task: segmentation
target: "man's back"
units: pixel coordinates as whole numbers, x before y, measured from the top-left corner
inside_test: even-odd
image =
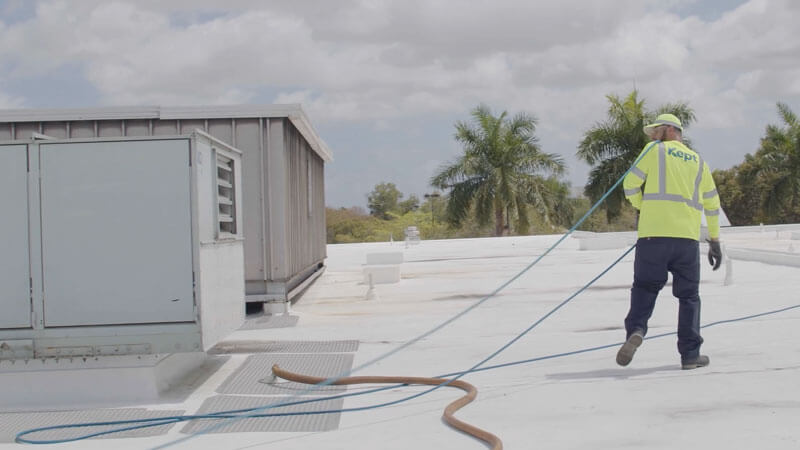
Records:
[[[662,142],[651,142],[645,149],[645,153],[624,180],[625,192],[632,204],[640,209],[639,226],[639,237],[673,237],[699,240],[701,219],[704,209],[709,219],[709,229],[715,237],[718,233],[719,198],[708,165],[703,161],[702,157],[679,141],[673,140]]]

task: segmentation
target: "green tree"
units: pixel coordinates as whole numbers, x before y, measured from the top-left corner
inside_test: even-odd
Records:
[[[371,215],[380,219],[387,220],[391,217],[389,213],[398,211],[398,202],[403,196],[394,183],[381,183],[376,185],[372,192],[368,194],[368,205]]]
[[[718,170],[713,173],[723,207],[732,225],[747,225],[761,223],[792,223],[800,221],[800,122],[797,117],[786,104],[777,103],[778,111],[785,126],[768,125],[759,147],[754,155],[747,154],[743,162],[727,170]]]
[[[785,103],[777,103],[777,109],[785,126],[768,125],[760,147],[755,156],[759,163],[756,174],[769,184],[763,195],[762,202],[762,211],[774,221],[795,223],[800,220],[800,122],[794,112]]]
[[[751,225],[769,221],[762,215],[762,193],[769,189],[764,179],[756,174],[760,169],[759,162],[750,154],[745,156],[745,161],[738,165],[726,170],[714,170],[713,175],[719,195],[722,207],[731,224],[735,226]]]
[[[436,191],[429,194],[424,194],[425,202],[420,206],[420,210],[428,215],[432,224],[436,223],[438,218],[440,222],[444,220],[444,210],[446,202],[446,198],[440,192]]]
[[[431,184],[438,189],[449,189],[446,211],[447,222],[454,226],[460,226],[472,211],[479,225],[487,224],[494,219],[495,236],[502,236],[507,221],[513,221],[512,216],[516,219],[516,230],[528,230],[528,205],[533,205],[539,211],[547,211],[549,203],[545,199],[551,197],[546,180],[541,174],[561,174],[564,170],[564,164],[558,156],[542,152],[537,143],[535,133],[536,119],[522,112],[509,119],[505,111],[497,117],[493,115],[487,106],[481,104],[471,112],[475,125],[464,122],[457,122],[455,138],[464,148],[464,154],[454,162],[443,165],[431,179]]]
[[[332,244],[338,243],[361,242],[367,241],[372,231],[380,220],[367,214],[362,208],[353,207],[348,209],[344,208],[336,209],[326,208],[326,223],[327,243]]]
[[[411,194],[407,200],[402,201],[398,203],[398,212],[402,215],[406,214],[409,212],[417,210],[420,206],[420,202],[419,198],[415,195]]]
[[[694,111],[685,103],[673,103],[663,105],[652,111],[645,109],[645,101],[638,98],[638,91],[634,89],[624,100],[614,95],[606,96],[610,104],[605,120],[596,124],[585,133],[578,147],[577,156],[592,167],[587,184],[584,189],[585,194],[593,204],[599,200],[630,167],[649,140],[643,131],[643,126],[653,121],[658,114],[671,113],[678,117],[685,128],[695,120]],[[606,199],[605,208],[609,223],[620,214],[625,199],[621,183]]]
[[[543,197],[542,202],[546,205],[541,214],[546,224],[548,224],[552,227],[565,227],[569,228],[573,223],[573,216],[575,212],[575,207],[574,202],[570,200],[570,184],[551,176],[545,180],[545,181],[549,195]]]

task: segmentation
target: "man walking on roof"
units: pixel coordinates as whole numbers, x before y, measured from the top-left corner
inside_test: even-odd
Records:
[[[703,340],[699,332],[701,303],[699,295],[700,263],[699,244],[702,215],[704,211],[708,223],[709,246],[708,259],[714,270],[719,268],[722,256],[719,240],[719,223],[720,201],[709,167],[698,154],[682,143],[682,123],[673,114],[662,114],[652,123],[644,127],[644,131],[652,140],[625,178],[623,184],[625,196],[639,212],[638,231],[634,268],[634,280],[631,292],[630,309],[625,319],[626,341],[618,351],[616,362],[622,366],[628,365],[647,332],[647,323],[652,314],[658,294],[667,281],[667,271],[673,274],[673,295],[679,299],[678,346],[683,369],[695,369],[709,365],[709,357],[699,354]]]

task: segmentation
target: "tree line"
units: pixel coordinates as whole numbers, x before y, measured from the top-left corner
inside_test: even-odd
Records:
[[[743,162],[727,170],[718,170],[713,173],[725,212],[733,225],[792,223],[800,223],[800,123],[796,114],[785,103],[778,103],[777,107],[779,115],[783,123],[779,125],[768,125],[755,154],[747,154]]]
[[[659,114],[670,113],[679,117],[686,130],[696,119],[693,109],[685,102],[665,104],[649,110],[635,89],[624,98],[608,94],[609,107],[605,119],[587,129],[577,147],[577,156],[592,167],[582,196],[571,196],[569,184],[562,179],[566,167],[559,155],[542,151],[535,133],[538,120],[525,112],[511,116],[505,111],[495,116],[485,104],[472,110],[470,122],[460,121],[455,124],[455,139],[464,150],[455,160],[441,166],[429,180],[435,191],[422,201],[413,194],[406,199],[392,182],[379,183],[367,196],[369,213],[359,208],[327,209],[328,243],[400,240],[407,226],[418,226],[424,239],[536,234],[562,232],[569,227],[609,190],[628,169],[649,140],[641,129]],[[746,154],[744,162],[729,169],[713,172],[724,210],[733,225],[799,222],[800,218],[800,122],[787,104],[777,103],[781,125],[769,125],[754,155]],[[579,229],[594,231],[635,230],[635,212],[626,201],[620,184],[609,194],[601,207],[605,214],[591,216]],[[685,143],[691,147],[691,140],[684,138]]]

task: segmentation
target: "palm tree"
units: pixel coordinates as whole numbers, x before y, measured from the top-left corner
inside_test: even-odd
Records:
[[[479,224],[486,225],[494,218],[496,236],[501,236],[506,226],[506,221],[511,222],[513,216],[516,220],[515,228],[522,233],[527,233],[529,206],[532,206],[546,217],[551,210],[551,194],[548,189],[548,183],[541,173],[558,174],[564,173],[564,164],[558,155],[541,152],[535,136],[536,118],[521,112],[509,120],[505,111],[496,118],[487,106],[481,104],[472,111],[474,125],[460,121],[456,123],[455,139],[464,147],[464,153],[454,162],[443,165],[431,179],[431,185],[442,190],[449,189],[446,211],[447,220],[451,225],[459,226],[472,211]]]
[[[768,125],[760,147],[755,156],[759,163],[756,175],[769,182],[768,187],[763,195],[762,208],[768,217],[778,221],[787,222],[795,222],[800,220],[800,122],[798,118],[786,104],[778,102],[777,107],[785,126]]]
[[[638,90],[633,90],[624,100],[614,95],[608,95],[609,106],[607,119],[596,124],[586,132],[578,147],[577,156],[592,166],[584,193],[593,203],[599,200],[630,167],[649,140],[642,130],[643,126],[651,122],[658,114],[671,113],[678,117],[685,129],[695,118],[693,110],[685,103],[673,103],[663,105],[653,111],[645,110],[645,100],[638,98]],[[621,185],[607,197],[605,206],[608,222],[619,216],[624,200],[624,194]]]

